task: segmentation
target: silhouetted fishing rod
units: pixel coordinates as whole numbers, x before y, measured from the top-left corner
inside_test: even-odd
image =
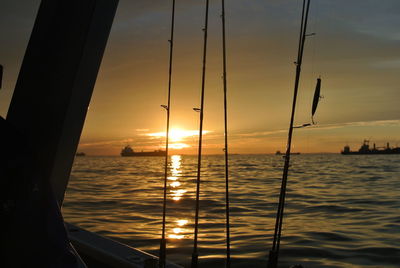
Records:
[[[226,190],[225,188],[226,202],[226,267],[229,268],[230,266],[230,254],[231,256],[230,247],[230,215],[229,202],[230,204],[229,197],[229,161],[228,156],[229,158],[228,149],[228,130],[227,107],[227,79],[226,48],[226,30],[225,23],[226,25],[225,14],[225,0],[222,0],[222,12],[221,16],[222,22],[222,29],[223,63],[223,79],[224,101],[224,138],[225,144],[224,148],[225,158],[225,182]]]
[[[305,40],[307,36],[306,31],[310,4],[310,0],[303,0],[303,4],[302,13],[300,34],[297,61],[295,62],[296,66],[296,75],[295,80],[293,101],[292,106],[291,117],[288,135],[287,147],[284,166],[278,207],[277,212],[273,243],[272,248],[269,254],[268,268],[276,268],[278,263],[279,250],[282,227],[286,189],[287,180],[290,161],[290,156],[292,139],[294,118],[297,99],[298,89],[300,80],[301,68],[302,63]],[[305,126],[309,124],[305,124]]]
[[[195,217],[194,240],[194,244],[192,256],[191,267],[196,268],[198,267],[198,249],[197,245],[198,239],[198,232],[199,210],[199,203],[200,183],[202,147],[202,143],[204,107],[204,97],[205,85],[206,69],[207,47],[208,20],[209,6],[209,0],[206,0],[205,22],[204,33],[203,59],[202,74],[201,102],[201,109],[195,108],[193,110],[200,112],[200,118],[199,137],[198,160],[197,178],[196,193],[196,204]]]
[[[159,263],[159,268],[164,268],[166,261],[166,240],[165,236],[166,222],[166,213],[167,191],[168,167],[168,161],[169,157],[168,153],[169,145],[169,139],[170,117],[170,108],[171,90],[173,59],[173,48],[174,34],[175,12],[175,0],[172,0],[172,8],[171,29],[171,33],[169,42],[170,46],[169,61],[169,68],[168,91],[168,96],[167,105],[162,105],[163,108],[165,108],[167,114],[166,137],[165,167],[164,172],[164,182],[163,201],[163,205],[162,228],[162,237],[160,242]]]

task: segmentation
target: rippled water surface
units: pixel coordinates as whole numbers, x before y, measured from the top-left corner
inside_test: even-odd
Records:
[[[281,267],[288,267],[293,264],[302,264],[307,267],[400,267],[400,155],[352,156],[328,155],[293,155],[288,184],[287,202],[280,256]],[[157,255],[161,230],[163,170],[163,158],[155,157],[78,157],[75,161],[63,210],[66,220],[85,228]],[[282,156],[268,155],[231,155],[231,230],[233,267],[266,267],[267,253],[271,246],[283,161]],[[170,162],[168,183],[167,224],[167,258],[186,267],[190,261],[193,243],[194,208],[196,165],[197,157],[173,155]],[[205,156],[203,162],[201,190],[199,240],[200,267],[223,267],[225,253],[224,156]]]

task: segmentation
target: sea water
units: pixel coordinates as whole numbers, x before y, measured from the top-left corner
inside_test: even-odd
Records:
[[[305,154],[293,156],[288,180],[285,213],[280,254],[280,267],[288,267],[294,264],[302,264],[305,268],[320,267],[400,267],[400,155],[373,155]],[[88,157],[76,157],[63,208],[66,221],[140,249],[157,255],[161,236],[164,168],[164,159],[160,157]],[[283,156],[271,155],[230,155],[230,192],[232,267],[266,267],[268,252],[271,247],[283,164]],[[193,247],[193,232],[197,167],[197,156],[173,155],[169,160],[166,233],[167,239],[167,259],[188,267]],[[225,255],[225,192],[224,157],[220,155],[203,156],[201,173],[199,242],[200,267],[223,267]]]

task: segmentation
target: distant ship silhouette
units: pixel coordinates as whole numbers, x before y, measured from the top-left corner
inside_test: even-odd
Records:
[[[371,150],[369,147],[369,140],[364,140],[362,145],[358,151],[351,151],[349,146],[347,144],[344,148],[342,152],[341,150],[341,154],[346,155],[353,155],[372,154],[400,154],[400,147],[391,148],[388,142],[386,147],[377,148],[374,142],[373,147]]]
[[[140,151],[142,152],[136,152],[128,145],[121,150],[121,151],[120,155],[123,157],[130,157],[149,156],[164,156],[166,155],[166,151],[161,150],[157,150],[148,152]]]

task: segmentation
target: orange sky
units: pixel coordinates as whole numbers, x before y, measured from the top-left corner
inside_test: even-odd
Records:
[[[316,78],[322,76],[322,99],[316,117],[317,125],[311,128],[295,130],[294,151],[309,152],[339,152],[346,143],[356,149],[365,137],[382,146],[388,141],[393,145],[400,144],[399,96],[400,36],[400,3],[396,0],[369,1],[320,0],[313,2],[310,15],[309,32],[316,32],[317,36],[307,39],[296,120],[298,124],[309,123],[312,97]],[[89,154],[116,155],[126,143],[137,149],[157,149],[163,146],[164,137],[148,134],[165,132],[165,111],[159,106],[166,103],[167,90],[170,2],[165,0],[139,1],[121,0],[95,88],[81,140],[80,150]],[[296,58],[301,2],[293,0],[271,1],[254,0],[248,1],[232,0],[227,3],[228,70],[230,145],[232,153],[272,153],[285,147],[291,104],[295,68],[293,63]],[[171,124],[173,128],[189,131],[190,135],[180,138],[181,148],[176,153],[196,153],[198,116],[192,109],[200,104],[202,37],[204,1],[177,1],[174,66],[171,111]],[[20,1],[4,0],[0,4],[1,32],[0,62],[6,67],[4,85],[0,93],[0,115],[5,116],[37,9],[39,1],[27,1],[23,5]],[[222,153],[223,142],[222,61],[221,54],[220,1],[213,1],[210,7],[209,51],[207,68],[205,110],[205,153]]]

